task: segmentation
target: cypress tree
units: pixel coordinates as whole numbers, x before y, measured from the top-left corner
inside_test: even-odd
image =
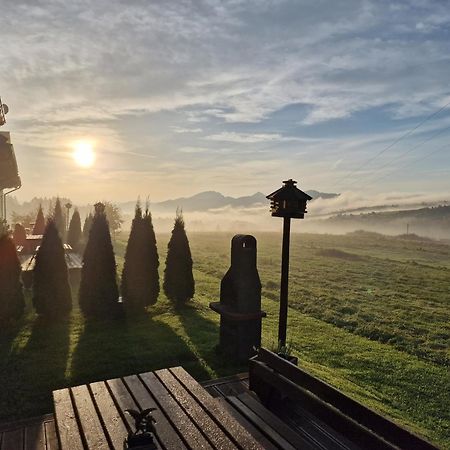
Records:
[[[26,231],[24,227],[20,224],[16,224],[14,228],[13,236],[13,240],[16,246],[17,245],[21,245],[21,246],[25,245],[26,241]]]
[[[159,261],[156,243],[156,239],[151,218],[148,208],[143,216],[140,204],[137,204],[125,255],[124,267],[122,272],[121,291],[124,305],[127,310],[133,312],[143,311],[147,305],[156,303],[159,293],[159,275],[158,271]]]
[[[45,225],[45,220],[42,208],[40,204],[38,211],[34,226],[32,233],[34,235],[42,235],[44,234],[46,223]]]
[[[104,205],[98,202],[95,206],[96,209],[91,228],[88,241],[84,252],[79,293],[79,301],[80,307],[86,318],[96,318],[111,317],[115,316],[118,310],[118,288],[116,278],[116,263],[108,224],[104,210]]]
[[[21,267],[19,259],[17,255],[15,245],[8,232],[6,227],[1,224],[0,237],[0,326],[7,326],[11,321],[19,319],[23,313],[25,305],[21,281]]]
[[[85,242],[87,242],[89,238],[90,228],[91,230],[93,219],[93,215],[90,213],[86,216],[83,228],[83,238]]]
[[[177,211],[174,226],[170,240],[168,244],[168,249],[164,274],[164,279],[163,288],[167,297],[173,301],[179,303],[185,302],[194,296],[195,288],[195,283],[192,271],[193,263],[190,249],[182,213]]]
[[[67,316],[72,307],[72,303],[71,292],[68,277],[68,271],[62,241],[54,221],[50,220],[47,225],[43,237],[42,242],[36,254],[35,265],[33,273],[33,296],[32,301],[37,313],[48,318],[55,318]]]
[[[53,216],[52,218],[62,240],[65,236],[65,220],[61,204],[59,197],[57,197],[54,210],[53,212]]]
[[[81,226],[81,220],[79,212],[76,208],[70,222],[67,238],[67,242],[74,250],[78,249],[82,233]]]

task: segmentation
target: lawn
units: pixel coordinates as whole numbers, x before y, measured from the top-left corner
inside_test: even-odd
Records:
[[[442,447],[450,447],[449,338],[450,247],[446,244],[423,240],[403,239],[363,233],[342,236],[293,234],[291,258],[290,298],[288,337],[303,367],[357,399],[430,439]],[[0,345],[0,420],[31,416],[51,411],[51,390],[65,386],[135,373],[175,365],[182,365],[199,380],[244,371],[245,367],[231,366],[217,356],[213,348],[218,340],[218,316],[208,308],[208,303],[218,299],[220,279],[228,268],[231,233],[197,233],[189,235],[195,265],[196,297],[189,305],[176,309],[162,295],[156,305],[144,316],[135,321],[85,323],[76,306],[68,323],[43,324],[29,308],[25,317],[13,330],[2,330]],[[270,347],[276,342],[280,249],[280,234],[258,234],[258,266],[263,287],[263,307],[269,315],[263,322],[263,344]],[[119,269],[123,262],[125,238],[119,236],[115,244]],[[162,263],[169,235],[157,235]]]

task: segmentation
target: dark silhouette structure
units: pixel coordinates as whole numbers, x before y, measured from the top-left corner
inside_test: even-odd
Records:
[[[53,215],[52,217],[56,227],[60,235],[61,239],[65,239],[65,232],[66,230],[64,214],[63,213],[61,203],[59,197],[58,197],[56,201],[54,210]]]
[[[81,221],[79,212],[76,208],[72,216],[68,230],[67,239],[67,243],[71,246],[74,251],[78,250],[80,241],[82,234],[81,225]]]
[[[35,264],[33,272],[33,304],[37,313],[48,318],[52,318],[66,316],[70,311],[72,307],[72,301],[67,268],[64,251],[63,244],[55,224],[52,220],[48,222],[42,241],[35,258]]]
[[[257,241],[252,235],[237,235],[232,238],[231,245],[231,266],[221,281],[220,302],[214,302],[210,304],[211,309],[219,313],[221,317],[220,324],[220,341],[218,350],[238,361],[244,362],[251,356],[255,354],[255,350],[261,346],[261,333],[262,319],[266,314],[261,309],[261,284],[257,268]]]
[[[271,214],[275,217],[283,217],[283,233],[282,256],[281,280],[280,291],[280,308],[279,323],[278,344],[280,348],[285,347],[286,343],[287,318],[288,310],[288,287],[289,265],[290,229],[290,224],[291,218],[303,219],[306,212],[306,203],[313,198],[302,191],[295,186],[297,182],[291,179],[283,181],[284,186],[267,196],[271,203]]]
[[[25,246],[26,244],[27,237],[25,228],[20,224],[15,224],[14,230],[13,233],[13,239],[14,243],[18,246]]]

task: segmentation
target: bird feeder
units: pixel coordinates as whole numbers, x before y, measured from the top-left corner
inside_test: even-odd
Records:
[[[287,316],[288,310],[288,286],[289,264],[290,228],[290,222],[291,218],[298,219],[303,219],[306,212],[307,201],[313,198],[294,186],[298,183],[290,178],[289,180],[283,181],[284,185],[279,189],[265,197],[271,201],[271,215],[274,217],[284,217],[283,231],[282,260],[280,294],[280,307],[279,324],[278,343],[279,347],[286,347],[286,342]]]

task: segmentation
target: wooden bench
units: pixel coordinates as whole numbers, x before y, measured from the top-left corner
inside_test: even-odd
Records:
[[[259,449],[264,448],[231,414],[181,367],[176,367],[122,378],[97,382],[53,392],[57,430],[62,450],[107,449],[123,449],[124,440],[130,430],[134,430],[132,418],[124,413],[125,409],[144,409],[153,407],[158,409],[152,414],[156,420],[156,438],[158,448],[173,449]]]
[[[354,445],[364,449],[391,449],[398,448],[411,449],[436,450],[435,446],[347,396],[338,390],[270,351],[261,348],[257,356],[250,360],[249,369],[249,388],[256,393],[263,403],[270,409],[276,411],[290,410],[290,414],[300,414],[306,426],[312,430],[321,428],[323,424],[339,433]]]

